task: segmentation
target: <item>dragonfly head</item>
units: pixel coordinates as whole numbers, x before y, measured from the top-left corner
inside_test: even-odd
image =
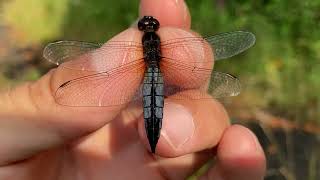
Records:
[[[139,20],[138,24],[138,28],[140,31],[149,32],[154,32],[158,30],[160,25],[158,20],[151,16],[145,16]]]

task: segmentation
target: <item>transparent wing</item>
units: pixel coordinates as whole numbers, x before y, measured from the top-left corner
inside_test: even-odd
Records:
[[[232,96],[236,96],[240,94],[241,88],[241,84],[239,80],[239,79],[232,75],[227,73],[213,71],[211,78],[211,83],[209,84],[208,93],[214,97],[217,98],[227,97]]]
[[[69,106],[92,107],[106,107],[122,105],[139,99],[143,96],[142,91],[142,85],[145,66],[143,59],[137,62],[119,67],[108,72],[101,72],[84,76],[67,81],[61,84],[57,89],[55,93],[55,99],[58,104]],[[162,74],[164,78],[164,95],[169,96],[173,99],[189,99],[193,100],[202,99],[208,99],[214,97],[216,98],[239,95],[240,91],[240,81],[235,77],[226,73],[211,71],[211,69],[201,68],[197,68],[191,65],[179,63],[165,59],[161,64]]]
[[[188,37],[180,38],[169,40],[162,42],[162,50],[166,51],[170,51],[170,53],[165,55],[165,57],[177,59],[176,56],[184,49],[188,49],[189,52],[199,52],[195,54],[198,54],[202,52],[208,53],[208,43],[212,49],[210,49],[213,53],[215,60],[225,59],[239,54],[254,45],[255,41],[255,36],[251,32],[240,31],[236,31],[232,32],[223,33],[203,38],[201,37]],[[201,55],[196,61],[201,62],[205,61],[205,59],[201,59]],[[179,59],[182,61],[184,60]]]
[[[164,79],[164,86],[165,96],[171,96],[175,99],[199,99],[218,98],[231,96],[235,96],[239,94],[241,90],[241,85],[239,80],[234,76],[230,74],[221,72],[212,71],[212,68],[200,68],[191,64],[186,64],[179,62],[177,62],[172,59],[164,59],[161,63],[161,68]],[[184,93],[177,93],[182,92]]]
[[[99,43],[95,43],[76,41],[58,41],[56,42],[50,43],[44,48],[43,55],[47,60],[55,64],[59,65],[73,58],[84,54],[101,47],[103,45]]]
[[[215,35],[206,38],[196,37],[187,37],[174,39],[163,41],[161,47],[163,58],[161,61],[161,69],[164,77],[165,89],[165,95],[167,96],[175,94],[178,92],[185,92],[174,96],[178,99],[200,99],[211,98],[208,94],[216,98],[232,96],[235,96],[239,94],[241,89],[240,81],[235,77],[226,73],[212,71],[213,63],[213,55],[215,60],[224,59],[239,54],[252,46],[255,42],[255,37],[251,32],[238,31]]]
[[[137,99],[139,94],[137,91],[139,88],[142,81],[144,72],[145,66],[143,59],[139,59],[141,60],[131,64],[127,64],[107,72],[101,72],[84,76],[67,81],[60,85],[57,89],[55,93],[55,99],[58,104],[66,106],[96,107],[98,106],[105,107],[112,106],[116,106],[128,103],[133,100]]]
[[[234,31],[236,32],[231,32],[223,33],[208,37],[204,38],[206,41],[210,43],[213,48],[214,52],[215,60],[225,59],[236,55],[248,49],[255,44],[255,36],[251,32],[239,31]]]
[[[60,41],[51,43],[46,46],[43,52],[44,58],[53,63],[69,69],[87,71],[104,72],[117,67],[133,61],[138,60],[142,58],[142,48],[141,44],[133,41],[111,41],[105,44],[93,43],[77,41]],[[128,61],[119,61],[115,61],[115,59],[125,59]]]
[[[131,101],[141,97],[140,89],[145,65],[143,59],[142,48],[140,43],[125,41],[120,41],[110,42],[103,46],[99,44],[74,41],[59,41],[61,42],[52,43],[47,46],[44,51],[44,57],[55,64],[64,63],[60,66],[74,70],[80,70],[80,72],[95,72],[88,75],[64,82],[57,90],[55,96],[56,101],[60,104],[70,106],[111,106],[120,105]],[[237,78],[229,74],[218,72],[212,72],[213,60],[205,58],[214,52],[216,59],[230,57],[239,53],[250,47],[254,42],[254,36],[245,32],[232,32],[222,34],[207,38],[185,38],[168,40],[162,43],[162,49],[163,57],[160,64],[164,79],[165,85],[165,96],[173,95],[178,99],[201,99],[208,98],[208,93],[215,97],[233,96],[239,94],[240,90],[240,83]],[[119,59],[127,59],[127,61],[119,61]],[[209,41],[211,46],[207,46]]]

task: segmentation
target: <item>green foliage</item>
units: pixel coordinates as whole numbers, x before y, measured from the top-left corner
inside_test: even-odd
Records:
[[[252,1],[254,0],[230,1],[214,1],[205,0],[200,4],[195,1],[188,1],[193,17],[193,27],[199,31],[205,33],[238,30],[248,30],[254,32],[258,38],[255,47],[251,49],[244,55],[237,56],[231,60],[217,63],[217,68],[238,74],[246,88],[247,93],[255,94],[264,100],[266,108],[271,107],[278,112],[284,113],[294,119],[300,121],[320,119],[320,73],[319,69],[320,63],[320,29],[320,1],[278,0]]]
[[[29,1],[21,0],[17,0],[15,1],[11,1],[4,3],[2,15],[3,19],[2,20],[6,23],[10,25],[10,27],[16,30],[20,37],[19,42],[24,44],[40,42],[40,41],[60,35],[60,29],[64,20],[65,14],[66,13],[68,0],[58,0],[54,1],[48,0],[27,0]]]
[[[138,1],[126,0],[118,0],[116,4],[115,1],[109,0],[96,0],[94,1],[70,1],[68,13],[65,19],[65,23],[63,27],[63,32],[62,36],[66,38],[72,39],[94,41],[104,42],[121,31],[127,28],[132,23],[137,19],[138,15]]]

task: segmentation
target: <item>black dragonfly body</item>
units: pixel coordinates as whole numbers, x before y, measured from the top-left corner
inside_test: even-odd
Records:
[[[255,43],[255,36],[249,32],[239,31],[224,33],[205,38],[197,37],[193,36],[162,41],[156,32],[159,28],[160,24],[156,19],[151,16],[145,16],[138,23],[138,29],[144,32],[140,42],[128,41],[109,41],[106,45],[74,41],[60,41],[48,44],[44,50],[44,57],[48,60],[67,69],[77,71],[86,72],[85,75],[65,81],[57,89],[55,95],[55,99],[58,104],[69,106],[102,106],[106,107],[122,105],[134,100],[143,99],[143,111],[145,122],[145,127],[151,150],[154,154],[160,134],[163,116],[164,100],[165,96],[170,96],[177,100],[186,99],[205,99],[213,97],[217,98],[222,97],[239,95],[240,91],[240,81],[235,77],[226,73],[212,71],[213,60],[204,60],[201,56],[191,59],[183,59],[191,56],[180,56],[181,51],[187,49],[189,54],[200,51],[209,52],[213,52],[214,60],[225,59],[240,53],[249,48]],[[100,59],[93,55],[96,50],[101,52],[106,56],[113,57],[120,54],[130,58],[130,62],[115,64],[112,60]],[[129,77],[133,78],[130,82],[120,81]],[[94,65],[102,62],[103,66]],[[143,57],[136,56],[140,53],[143,54]],[[136,89],[133,94],[131,89]],[[206,80],[210,80],[210,86]],[[112,97],[107,95],[112,93]]]
[[[155,32],[159,29],[159,22],[154,18],[150,16],[146,16],[138,22],[138,29],[145,32],[142,38],[143,50],[144,57],[146,65],[145,76],[143,84],[143,111],[145,122],[145,126],[146,132],[152,152],[155,153],[156,145],[160,136],[160,132],[162,123],[163,116],[164,98],[164,84],[159,65],[161,59],[160,38]]]

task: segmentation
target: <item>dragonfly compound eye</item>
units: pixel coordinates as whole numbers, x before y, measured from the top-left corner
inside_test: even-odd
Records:
[[[154,31],[157,31],[159,28],[160,24],[158,20],[157,19],[153,19],[152,23]]]
[[[145,29],[145,24],[142,18],[141,20],[139,20],[138,24],[138,28],[140,31],[144,31]]]

